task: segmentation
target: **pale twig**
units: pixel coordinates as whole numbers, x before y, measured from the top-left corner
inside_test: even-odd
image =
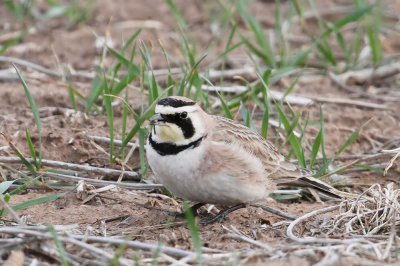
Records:
[[[108,237],[102,237],[71,234],[66,235],[68,236],[58,235],[59,239],[63,241],[67,241],[85,248],[91,249],[90,244],[83,245],[81,241],[100,243],[115,245],[125,245],[129,247],[140,249],[153,251],[159,249],[164,253],[177,257],[184,257],[193,255],[197,256],[197,254],[193,252],[171,247],[162,246],[150,244],[145,243],[136,241],[129,241],[125,239],[119,239]],[[50,233],[20,228],[16,226],[12,227],[0,227],[0,233],[12,234],[14,235],[18,234],[22,234],[39,237],[47,239],[52,239],[53,237]],[[109,254],[105,257],[112,259],[115,256]],[[97,252],[93,248],[92,251]],[[71,241],[72,238],[75,241]],[[104,250],[101,251],[104,252]]]
[[[73,244],[80,247],[80,248],[85,249],[93,253],[97,254],[97,256],[101,256],[106,258],[110,260],[117,258],[118,258],[118,262],[122,265],[131,265],[131,263],[128,259],[124,258],[119,258],[113,254],[106,251],[106,250],[98,248],[83,241],[82,240],[84,239],[80,239],[80,241],[77,239],[73,237],[67,237],[59,236],[60,240]]]
[[[274,189],[273,194],[278,194],[293,195],[297,195],[301,193],[302,191],[302,189],[296,189],[288,190],[290,189],[285,190],[277,189],[279,190],[275,190]]]
[[[361,90],[358,90],[350,86],[349,86],[340,80],[338,76],[333,73],[334,72],[329,71],[328,74],[328,75],[330,78],[336,85],[345,90],[348,92],[362,96],[374,99],[379,99],[387,101],[396,101],[398,100],[392,97],[378,95],[367,93]]]
[[[347,91],[348,92],[365,96],[371,96],[371,95],[360,90],[355,89],[349,86],[340,80],[338,76],[333,73],[332,71],[328,71],[328,75],[333,82],[341,88]]]
[[[270,252],[274,251],[273,250],[271,247],[265,244],[258,241],[252,239],[246,236],[237,233],[223,225],[222,224],[222,228],[230,233],[224,236],[227,237],[235,239],[244,241],[258,247],[262,248],[267,251]]]
[[[43,174],[50,177],[61,180],[68,181],[80,181],[82,180],[86,182],[94,185],[103,187],[106,186],[110,185],[114,185],[117,187],[121,187],[129,189],[138,190],[145,190],[160,189],[164,188],[164,186],[160,184],[153,184],[135,183],[119,182],[103,180],[88,178],[81,177],[61,174],[49,172],[44,172]]]
[[[303,13],[301,17],[299,16],[293,16],[290,21],[286,21],[283,23],[293,24],[298,23],[300,20],[305,19],[305,20],[310,19],[317,17],[323,17],[335,15],[339,15],[348,14],[354,12],[355,8],[353,5],[348,5],[346,6],[336,6],[332,8],[327,8],[318,10],[314,9],[310,9],[310,10]]]
[[[297,105],[308,105],[313,103],[314,102],[310,99],[306,97],[294,95],[289,95],[285,96],[282,92],[270,90],[269,92],[271,93],[271,97],[278,101],[282,100],[284,98],[286,102],[290,104]],[[225,86],[225,87],[216,86],[202,85],[202,90],[209,91],[227,92],[232,93],[241,93],[249,89],[247,88],[249,87],[238,85],[233,85],[229,87]],[[258,96],[258,97],[262,97],[262,93],[261,92]]]
[[[46,166],[53,167],[61,168],[71,170],[89,172],[96,174],[117,177],[121,174],[121,170],[112,169],[108,168],[103,168],[85,165],[76,164],[72,163],[67,163],[59,161],[49,160],[43,159],[42,164]],[[5,163],[21,163],[21,159],[18,157],[0,156],[0,162]],[[131,171],[124,171],[124,175],[138,181],[141,179],[139,173]],[[33,162],[33,158],[26,158],[29,162]]]
[[[161,30],[164,25],[161,21],[148,19],[146,20],[127,20],[116,22],[112,24],[112,27],[117,29],[121,31],[125,29],[140,28],[147,28],[152,29]]]
[[[387,163],[387,167],[386,165],[384,172],[384,175],[386,175],[387,171],[392,167],[394,162],[400,155],[400,146],[399,148],[391,150],[383,150],[383,152],[387,154],[391,154],[395,153],[395,156],[391,158],[391,160]]]
[[[4,62],[11,63],[26,67],[45,74],[51,76],[59,78],[63,78],[64,74],[58,71],[51,70],[40,65],[23,59],[12,57],[0,56],[0,62]],[[79,78],[92,79],[96,77],[96,73],[91,71],[72,71],[69,74],[70,77],[75,78]],[[14,71],[11,69],[7,71],[7,75],[3,74],[2,78],[13,79],[17,80],[19,78]],[[164,69],[158,70],[152,70],[155,76],[158,76],[168,74],[168,70]],[[180,68],[171,68],[171,74],[178,74],[182,73]]]
[[[280,210],[267,206],[260,204],[251,204],[250,206],[254,207],[258,207],[261,208],[266,211],[277,215],[290,220],[294,220],[298,218],[297,216],[287,213],[284,212]]]
[[[102,143],[109,144],[111,143],[111,139],[107,137],[98,136],[94,136],[88,135],[89,138],[97,142]],[[128,142],[126,146],[129,147],[136,147],[139,145],[135,142]],[[123,142],[121,141],[123,140],[114,140],[114,144],[117,145],[121,146]]]
[[[18,215],[8,204],[4,199],[4,197],[0,195],[0,199],[1,203],[5,206],[4,207],[17,222],[20,225],[25,225],[25,224]]]
[[[58,238],[62,241],[71,243],[89,251],[94,253],[98,255],[103,256],[108,259],[114,259],[116,255],[106,252],[106,251],[93,246],[82,241],[84,237],[65,236],[59,235]],[[36,237],[46,239],[52,239],[54,238],[52,234],[48,232],[43,232],[25,229],[23,229],[16,227],[2,227],[0,230],[1,233],[14,234],[12,235],[18,234],[18,235],[22,234]],[[126,265],[130,265],[126,259],[120,257],[119,263]]]
[[[293,95],[287,95],[284,99],[290,104],[307,105],[312,104],[314,100],[320,102],[340,104],[351,105],[359,106],[364,107],[376,109],[383,109],[385,110],[392,109],[382,104],[376,104],[357,100],[353,100],[344,98],[324,97],[320,96],[315,96],[307,95],[309,96]],[[245,86],[219,87],[214,86],[202,85],[202,89],[208,91],[223,91],[239,93],[249,89]],[[280,92],[276,91],[271,91],[271,95],[274,99],[279,100],[283,98],[284,94]],[[220,103],[217,99],[217,103],[221,104]]]
[[[170,263],[171,263],[170,266],[188,266],[190,265],[181,261],[177,260],[174,258],[163,253],[162,255],[161,253],[161,257],[163,258]]]
[[[124,244],[129,247],[140,249],[153,251],[159,249],[164,253],[177,257],[184,257],[193,255],[197,257],[197,254],[193,252],[171,247],[162,246],[156,245],[135,241],[128,241],[125,239],[119,239],[108,237],[110,238],[102,237],[91,236],[77,235],[70,235],[70,237],[78,240],[82,240],[84,239],[89,242],[102,243],[117,245],[121,245]],[[0,230],[1,233],[1,227]]]
[[[389,257],[390,251],[393,245],[394,239],[395,241],[396,233],[396,219],[395,214],[392,215],[392,222],[391,231],[389,237],[389,241],[388,239],[387,245],[382,256],[382,259],[386,259]]]
[[[347,105],[351,105],[369,108],[376,109],[388,110],[392,108],[382,104],[376,104],[357,100],[353,100],[344,98],[328,97],[316,96],[306,96],[309,97],[309,98],[319,102],[329,103],[342,104]]]
[[[358,83],[364,83],[369,81],[372,80],[378,81],[379,79],[383,79],[397,74],[400,73],[400,63],[396,62],[395,63],[384,65],[375,69],[376,68],[371,68],[358,70],[354,71],[349,71],[339,75],[337,77],[345,83],[350,79],[353,80]]]
[[[52,76],[59,78],[63,78],[63,73],[49,69],[37,64],[23,59],[11,57],[4,56],[0,56],[0,62],[6,62],[15,64],[30,68],[39,72],[41,72],[47,75]],[[82,78],[92,79],[95,77],[95,73],[85,72],[77,72],[69,74],[71,77],[75,77]]]
[[[390,155],[391,154],[383,153],[376,153],[372,154],[361,154],[343,155],[338,156],[340,157],[335,158],[335,161],[356,159],[360,159],[361,157],[361,161],[365,161],[379,158],[380,157],[389,157]],[[316,160],[321,161],[323,160],[323,157],[321,156],[319,157],[317,157]],[[296,159],[291,159],[290,162],[298,162],[298,160]],[[305,160],[308,162],[310,159]]]
[[[240,76],[251,76],[255,78],[256,78],[256,74],[255,76],[256,70],[251,66],[244,66],[243,68],[237,69],[232,69],[220,70],[210,69],[208,73],[207,72],[209,80],[210,79],[214,79],[223,77],[225,79],[230,78],[234,78]]]

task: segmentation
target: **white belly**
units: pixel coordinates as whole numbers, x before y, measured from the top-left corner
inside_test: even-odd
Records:
[[[166,188],[178,196],[189,200],[193,200],[191,195],[197,184],[193,184],[193,179],[200,175],[201,162],[203,157],[204,151],[203,147],[201,146],[191,149],[186,150],[174,155],[168,155],[162,156],[159,154],[148,144],[146,148],[147,159],[152,170],[156,176],[159,182],[163,184]]]
[[[231,175],[222,169],[219,173],[208,174],[207,167],[211,167],[213,163],[205,158],[204,146],[201,145],[193,149],[185,150],[175,155],[169,155],[161,156],[148,144],[146,148],[147,158],[151,168],[160,183],[173,193],[178,196],[191,201],[207,203],[222,204],[227,204],[248,203],[257,201],[265,198],[268,194],[267,187],[259,184],[243,183],[237,178]]]

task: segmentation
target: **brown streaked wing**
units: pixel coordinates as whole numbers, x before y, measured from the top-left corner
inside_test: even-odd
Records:
[[[212,116],[216,123],[215,127],[213,130],[212,140],[218,141],[222,141],[228,143],[232,143],[240,146],[250,153],[254,155],[261,160],[265,168],[266,173],[270,175],[274,173],[279,170],[281,162],[284,158],[275,149],[273,145],[258,134],[254,132],[247,127],[237,122],[223,117],[217,116]]]

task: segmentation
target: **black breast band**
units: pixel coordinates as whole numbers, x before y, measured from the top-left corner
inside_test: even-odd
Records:
[[[187,149],[192,149],[198,147],[201,142],[203,138],[203,137],[200,138],[185,145],[178,145],[171,143],[159,143],[155,142],[152,138],[152,133],[150,133],[149,139],[150,145],[154,148],[156,152],[162,156],[169,155],[174,155],[179,153]]]

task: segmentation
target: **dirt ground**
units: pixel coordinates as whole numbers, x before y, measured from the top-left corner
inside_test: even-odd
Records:
[[[152,62],[154,69],[165,69],[167,65],[157,40],[161,40],[169,54],[173,57],[172,67],[178,67],[183,60],[179,50],[179,36],[176,29],[176,23],[166,2],[162,0],[142,1],[131,1],[121,0],[113,1],[97,0],[91,20],[69,28],[65,19],[55,19],[41,25],[37,31],[24,37],[22,41],[10,48],[5,55],[27,60],[56,71],[62,65],[78,71],[92,71],[102,52],[94,46],[96,39],[92,31],[103,37],[108,26],[115,48],[119,49],[123,40],[127,39],[140,27],[144,28],[139,38],[154,44]],[[28,223],[41,224],[48,222],[55,225],[65,225],[76,224],[74,231],[102,236],[106,232],[107,236],[126,235],[132,240],[156,244],[163,238],[166,245],[187,250],[194,248],[186,225],[177,221],[169,225],[169,211],[181,211],[181,200],[167,197],[157,190],[143,192],[125,189],[113,189],[99,194],[85,203],[73,192],[59,199],[17,211]],[[313,104],[305,107],[304,112],[309,115],[311,120],[318,121],[319,109],[323,103],[326,130],[325,139],[328,156],[332,156],[354,130],[370,119],[355,143],[343,155],[372,154],[385,149],[393,149],[400,146],[400,93],[398,76],[383,80],[379,84],[375,82],[366,89],[374,94],[388,98],[357,97],[336,86],[327,75],[303,75],[292,94],[313,97],[352,99],[382,105],[382,109],[357,106],[353,104],[332,103],[315,100]],[[120,166],[109,164],[109,158],[88,136],[110,136],[106,116],[90,113],[67,116],[49,111],[53,107],[72,108],[67,89],[59,84],[59,80],[20,66],[21,71],[41,112],[44,159],[109,168]],[[226,237],[226,230],[221,226],[233,227],[246,236],[272,246],[284,245],[290,241],[285,234],[285,227],[271,226],[285,219],[254,207],[250,207],[233,212],[225,222],[199,227],[201,238],[205,247],[227,251],[259,250],[251,244]],[[36,142],[38,138],[32,113],[21,84],[15,80],[0,80],[0,128],[25,155],[29,154],[25,131],[26,127]],[[216,38],[210,27],[209,7],[197,1],[174,0],[183,13],[201,50]],[[396,163],[386,176],[372,171],[355,171],[346,174],[349,178],[343,182],[344,189],[359,192],[374,183],[386,184],[392,182],[399,186],[400,169]],[[266,199],[264,204],[298,216],[333,203],[317,203],[310,198],[299,201],[277,201]],[[311,265],[318,262],[319,258],[307,256],[299,257],[289,255],[282,259],[271,259],[261,256],[248,257],[242,264],[255,265],[268,262],[272,265]],[[273,28],[275,7],[274,1],[254,1],[252,9],[261,20],[264,27]],[[10,198],[11,206],[25,201],[56,193],[48,190],[36,188],[27,190]],[[234,52],[227,65],[231,68],[236,68],[244,62],[251,64],[243,47]],[[204,67],[223,51],[226,39],[217,39],[213,50],[208,52]],[[75,88],[83,94],[87,95],[91,84],[90,80],[82,78],[72,81]],[[13,20],[2,2],[0,8],[0,27]],[[122,107],[118,105],[115,109],[116,119],[116,138],[120,139]],[[15,156],[4,139],[0,139],[0,156]],[[283,91],[293,79],[288,78],[273,85],[271,89]],[[129,101],[134,108],[139,108],[140,96],[132,90]],[[140,168],[138,154],[134,154],[128,164],[134,169]],[[307,131],[310,140],[318,134],[318,125],[311,125]],[[391,157],[380,157],[367,163],[384,165]],[[399,40],[394,38],[390,46],[393,52],[400,52]],[[11,67],[9,63],[0,63],[0,69]],[[331,6],[347,1],[327,1]],[[78,109],[84,110],[84,103],[78,100]],[[334,165],[339,166],[351,161],[341,160]],[[21,25],[12,25],[14,31],[21,29]],[[90,178],[103,179],[104,177],[91,174]],[[106,65],[112,63],[112,57],[107,57]],[[99,143],[104,150],[108,150],[108,145]],[[339,262],[346,263],[346,255]],[[153,178],[150,171],[147,178]],[[2,173],[9,174],[4,168]],[[303,107],[293,106],[298,110]],[[24,168],[15,164],[20,170]],[[134,124],[131,118],[130,127]]]

